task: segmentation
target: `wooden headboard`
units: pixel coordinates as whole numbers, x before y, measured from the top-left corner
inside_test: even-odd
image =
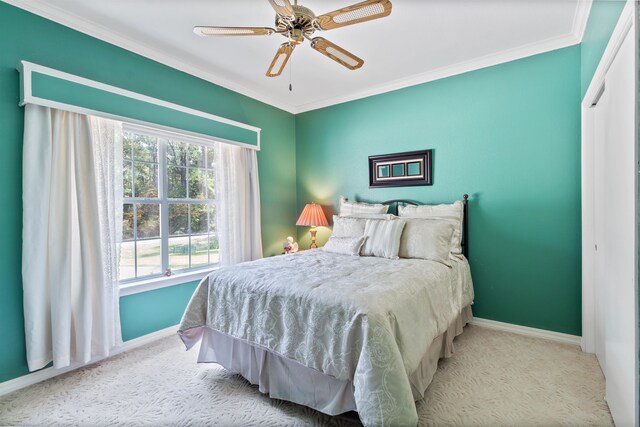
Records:
[[[462,253],[465,257],[465,258],[469,259],[468,239],[468,194],[463,194],[463,221],[462,234],[461,245]],[[398,206],[401,205],[403,206],[408,205],[416,206],[420,204],[409,200],[395,199],[382,202],[382,204],[389,205],[389,213],[397,215],[398,211]]]

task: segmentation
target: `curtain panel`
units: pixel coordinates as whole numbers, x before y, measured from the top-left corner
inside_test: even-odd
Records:
[[[42,368],[52,361],[55,368],[65,367],[73,363],[88,363],[92,358],[109,356],[110,350],[121,343],[117,273],[118,249],[116,238],[121,236],[121,221],[116,220],[117,211],[122,209],[122,136],[120,123],[30,104],[26,106],[23,160],[23,259],[22,265],[27,362],[31,371]]]
[[[260,197],[257,158],[257,154],[255,150],[245,148],[228,144],[221,143],[217,145],[216,178],[216,185],[217,227],[220,250],[220,263],[224,266],[262,258]]]
[[[95,358],[108,356],[113,348],[121,344],[118,271],[119,253],[122,236],[123,183],[122,158],[123,133],[121,123],[82,114],[31,104],[26,104],[23,161],[23,243],[22,266],[27,363],[31,371],[42,368],[52,361],[55,368],[62,368],[75,363],[84,364]],[[216,217],[221,265],[228,265],[262,258],[259,181],[256,150],[226,143],[216,143]]]

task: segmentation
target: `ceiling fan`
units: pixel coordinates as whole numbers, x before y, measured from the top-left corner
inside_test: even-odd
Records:
[[[306,39],[310,41],[311,47],[331,59],[351,70],[359,69],[365,63],[362,59],[322,37],[312,37],[316,30],[329,30],[388,16],[391,12],[392,6],[390,0],[368,0],[318,16],[308,8],[297,4],[297,0],[292,5],[289,0],[267,0],[276,12],[275,23],[275,28],[265,27],[236,27],[198,26],[194,27],[194,33],[200,36],[268,36],[276,33],[287,37],[288,41],[282,44],[279,48],[267,71],[266,76],[271,77],[279,76],[284,69],[295,47],[300,44]]]

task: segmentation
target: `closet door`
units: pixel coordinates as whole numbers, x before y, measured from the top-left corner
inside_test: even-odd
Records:
[[[636,261],[635,196],[636,192],[635,103],[634,54],[633,31],[629,31],[605,78],[605,91],[595,107],[595,181],[594,196],[595,202],[596,278],[596,352],[606,377],[606,398],[617,426],[633,426],[635,419],[635,407],[637,392],[635,388],[635,269]]]
[[[608,302],[609,297],[606,284],[611,280],[607,277],[608,271],[607,267],[608,263],[607,255],[610,251],[606,224],[610,219],[606,217],[607,193],[606,189],[610,184],[608,177],[609,161],[604,161],[607,159],[605,138],[606,134],[606,116],[603,112],[607,110],[608,93],[604,93],[599,100],[593,117],[594,123],[594,161],[593,165],[594,171],[594,228],[595,254],[594,258],[595,294],[595,305],[594,309],[595,323],[595,354],[606,378],[606,337]]]

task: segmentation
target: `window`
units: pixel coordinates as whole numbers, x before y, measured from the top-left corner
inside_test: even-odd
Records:
[[[123,232],[120,253],[119,280],[130,281],[211,266],[219,261],[218,241],[215,224],[215,151],[213,143],[204,142],[193,138],[125,125],[123,143]]]

